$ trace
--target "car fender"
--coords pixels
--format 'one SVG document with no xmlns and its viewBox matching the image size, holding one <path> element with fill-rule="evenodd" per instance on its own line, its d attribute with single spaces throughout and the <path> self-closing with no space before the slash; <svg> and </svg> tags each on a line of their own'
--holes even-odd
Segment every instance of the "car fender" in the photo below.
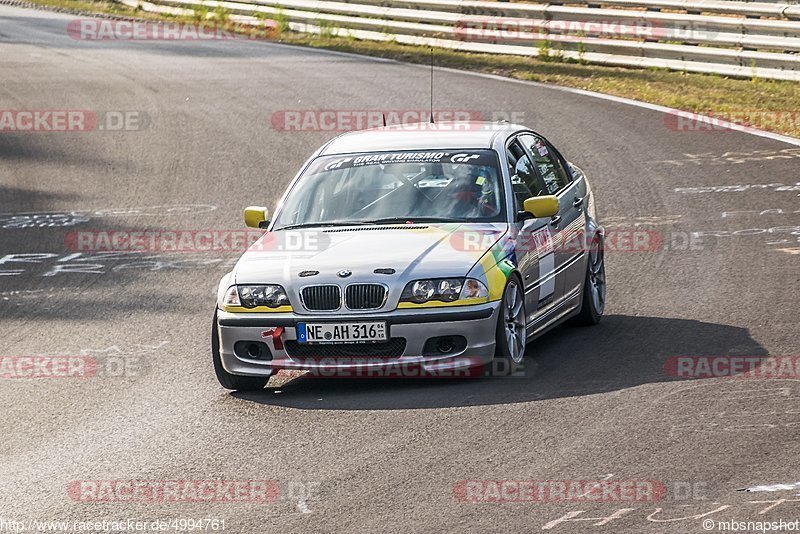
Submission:
<svg viewBox="0 0 800 534">
<path fill-rule="evenodd" d="M 487 287 L 489 295 L 489 301 L 498 301 L 502 298 L 508 278 L 517 272 L 516 257 L 514 250 L 514 241 L 507 232 L 479 259 L 469 272 L 468 277 L 479 280 Z"/>
</svg>

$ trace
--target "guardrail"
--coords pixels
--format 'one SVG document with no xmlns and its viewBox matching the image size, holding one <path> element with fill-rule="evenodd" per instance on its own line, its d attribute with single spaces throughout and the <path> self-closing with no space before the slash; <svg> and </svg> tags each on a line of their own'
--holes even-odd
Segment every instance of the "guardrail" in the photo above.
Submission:
<svg viewBox="0 0 800 534">
<path fill-rule="evenodd" d="M 390 1 L 381 0 L 335 1 L 299 0 L 148 0 L 119 0 L 128 5 L 174 14 L 191 14 L 198 9 L 208 10 L 223 9 L 231 13 L 230 20 L 244 24 L 261 25 L 264 17 L 276 19 L 293 31 L 445 48 L 473 52 L 547 57 L 618 66 L 658 68 L 739 77 L 754 77 L 800 81 L 800 4 L 714 0 L 556 0 L 551 3 L 511 3 L 487 1 L 408 0 Z"/>
</svg>

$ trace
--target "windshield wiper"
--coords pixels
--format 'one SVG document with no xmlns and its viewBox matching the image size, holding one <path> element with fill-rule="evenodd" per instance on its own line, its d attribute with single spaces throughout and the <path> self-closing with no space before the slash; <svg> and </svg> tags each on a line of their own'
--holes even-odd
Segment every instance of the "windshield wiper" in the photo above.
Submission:
<svg viewBox="0 0 800 534">
<path fill-rule="evenodd" d="M 281 227 L 272 231 L 289 230 L 303 228 L 343 226 L 349 226 L 370 225 L 394 223 L 460 223 L 469 222 L 469 219 L 460 219 L 441 217 L 388 217 L 371 220 L 359 220 L 304 223 L 294 224 Z"/>
<path fill-rule="evenodd" d="M 273 231 L 303 228 L 321 227 L 342 226 L 367 225 L 371 225 L 375 223 L 369 221 L 334 221 L 330 222 L 324 222 L 302 223 L 283 226 Z"/>
<path fill-rule="evenodd" d="M 390 217 L 371 220 L 370 223 L 375 224 L 400 223 L 459 223 L 468 222 L 468 219 L 460 219 L 441 217 L 420 217 L 409 216 L 405 217 Z"/>
</svg>

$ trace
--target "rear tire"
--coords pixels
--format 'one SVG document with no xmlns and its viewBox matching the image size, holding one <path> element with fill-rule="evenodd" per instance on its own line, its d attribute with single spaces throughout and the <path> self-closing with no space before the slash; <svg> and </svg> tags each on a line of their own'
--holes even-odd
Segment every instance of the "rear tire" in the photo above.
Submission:
<svg viewBox="0 0 800 534">
<path fill-rule="evenodd" d="M 590 326 L 598 324 L 602 318 L 604 312 L 606 299 L 606 281 L 604 261 L 604 249 L 602 237 L 596 234 L 588 253 L 587 270 L 582 293 L 581 309 L 578 315 L 574 318 L 573 323 L 582 326 Z"/>
<path fill-rule="evenodd" d="M 263 389 L 270 377 L 255 377 L 236 375 L 229 373 L 223 368 L 220 355 L 218 330 L 217 325 L 217 313 L 215 310 L 213 320 L 211 342 L 212 356 L 215 374 L 218 381 L 226 389 L 242 391 L 255 391 Z"/>
</svg>

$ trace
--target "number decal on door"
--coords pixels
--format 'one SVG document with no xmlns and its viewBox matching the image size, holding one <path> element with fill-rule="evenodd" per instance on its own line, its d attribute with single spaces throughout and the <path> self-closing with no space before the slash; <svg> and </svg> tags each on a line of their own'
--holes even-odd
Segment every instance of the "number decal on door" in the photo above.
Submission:
<svg viewBox="0 0 800 534">
<path fill-rule="evenodd" d="M 552 236 L 549 227 L 545 226 L 531 234 L 533 244 L 538 253 L 539 258 L 538 262 L 540 290 L 539 295 L 539 301 L 541 302 L 551 298 L 555 291 L 555 259 Z"/>
</svg>

